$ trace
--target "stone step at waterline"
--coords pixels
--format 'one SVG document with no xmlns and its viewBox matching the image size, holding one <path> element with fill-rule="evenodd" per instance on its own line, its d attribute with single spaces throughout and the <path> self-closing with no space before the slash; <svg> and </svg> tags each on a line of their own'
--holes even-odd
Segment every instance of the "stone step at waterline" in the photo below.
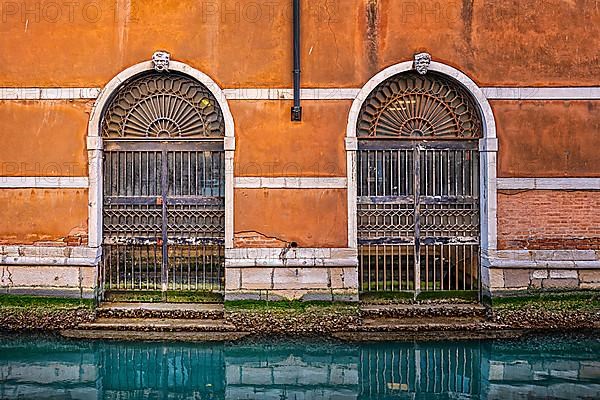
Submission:
<svg viewBox="0 0 600 400">
<path fill-rule="evenodd" d="M 180 319 L 158 318 L 98 318 L 93 322 L 78 324 L 78 330 L 99 330 L 122 331 L 168 332 L 231 332 L 236 330 L 235 326 L 228 324 L 222 319 Z"/>
<path fill-rule="evenodd" d="M 107 302 L 102 304 L 96 309 L 98 317 L 129 318 L 160 318 L 183 319 L 214 319 L 222 318 L 224 314 L 224 308 L 223 304 L 211 303 L 150 303 L 116 302 Z"/>
<path fill-rule="evenodd" d="M 98 330 L 90 329 L 86 330 L 78 329 L 67 330 L 61 331 L 61 335 L 65 337 L 77 339 L 129 340 L 136 341 L 141 340 L 172 341 L 195 342 L 222 342 L 238 340 L 249 335 L 249 333 L 232 331 L 228 332 L 177 331 L 134 331 L 110 330 L 102 329 Z"/>
<path fill-rule="evenodd" d="M 463 332 L 494 330 L 507 328 L 507 326 L 488 322 L 482 317 L 429 317 L 425 318 L 421 317 L 412 317 L 408 318 L 369 318 L 363 319 L 362 324 L 349 327 L 349 331 L 364 332 L 440 332 L 440 339 L 444 339 L 443 332 L 448 331 L 465 331 Z"/>
<path fill-rule="evenodd" d="M 387 318 L 410 318 L 449 317 L 457 318 L 466 317 L 485 317 L 487 309 L 483 305 L 467 303 L 463 304 L 365 304 L 360 306 L 360 315 L 364 318 L 378 317 Z"/>
</svg>

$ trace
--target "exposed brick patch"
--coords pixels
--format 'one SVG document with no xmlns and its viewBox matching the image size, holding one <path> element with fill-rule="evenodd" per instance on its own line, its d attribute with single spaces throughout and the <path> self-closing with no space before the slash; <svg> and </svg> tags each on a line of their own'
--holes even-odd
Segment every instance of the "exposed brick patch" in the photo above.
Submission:
<svg viewBox="0 0 600 400">
<path fill-rule="evenodd" d="M 576 249 L 583 250 L 600 248 L 600 213 L 596 210 L 600 209 L 600 191 L 566 191 L 535 190 L 526 192 L 512 191 L 499 191 L 498 198 L 498 249 L 530 249 L 534 250 L 553 249 Z"/>
</svg>

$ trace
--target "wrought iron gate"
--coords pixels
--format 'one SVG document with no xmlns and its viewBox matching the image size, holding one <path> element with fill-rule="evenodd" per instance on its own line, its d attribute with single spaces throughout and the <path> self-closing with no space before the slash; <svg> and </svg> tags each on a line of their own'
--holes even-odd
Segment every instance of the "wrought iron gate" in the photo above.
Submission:
<svg viewBox="0 0 600 400">
<path fill-rule="evenodd" d="M 430 291 L 479 290 L 479 160 L 478 143 L 481 127 L 476 108 L 465 91 L 452 81 L 434 73 L 424 76 L 413 73 L 405 73 L 391 78 L 378 87 L 365 101 L 358 124 L 359 148 L 357 156 L 357 205 L 359 256 L 359 278 L 362 291 Z"/>
<path fill-rule="evenodd" d="M 167 291 L 222 291 L 224 283 L 225 160 L 222 136 L 223 124 L 221 113 L 212 94 L 201 84 L 186 77 L 153 73 L 130 82 L 121 89 L 106 112 L 103 124 L 104 146 L 103 177 L 103 260 L 101 278 L 104 291 L 160 291 L 165 295 Z"/>
<path fill-rule="evenodd" d="M 360 250 L 360 266 L 361 288 L 365 291 L 377 291 L 474 290 L 478 289 L 479 229 L 478 161 L 479 155 L 476 142 L 402 143 L 371 142 L 359 144 L 358 167 L 358 226 Z"/>
</svg>

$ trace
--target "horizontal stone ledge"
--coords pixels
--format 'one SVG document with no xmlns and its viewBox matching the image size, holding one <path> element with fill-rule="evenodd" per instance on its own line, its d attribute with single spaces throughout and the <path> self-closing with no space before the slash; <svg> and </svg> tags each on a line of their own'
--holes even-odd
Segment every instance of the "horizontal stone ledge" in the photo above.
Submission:
<svg viewBox="0 0 600 400">
<path fill-rule="evenodd" d="M 54 176 L 35 176 L 31 177 L 0 177 L 0 189 L 32 188 L 63 189 L 84 189 L 89 187 L 89 181 L 88 177 L 76 177 L 62 176 L 58 177 Z"/>
<path fill-rule="evenodd" d="M 276 259 L 225 259 L 225 268 L 251 268 L 262 267 L 266 268 L 277 267 L 298 267 L 302 268 L 319 267 L 354 267 L 358 266 L 358 260 L 355 258 L 341 258 L 319 259 L 290 259 L 286 260 Z"/>
<path fill-rule="evenodd" d="M 0 247 L 0 257 L 24 257 L 47 258 L 97 258 L 101 256 L 101 248 L 97 247 L 77 246 L 47 246 L 25 245 L 5 245 Z"/>
<path fill-rule="evenodd" d="M 519 88 L 509 87 L 486 87 L 481 89 L 488 99 L 497 100 L 587 100 L 600 99 L 600 87 L 523 87 Z"/>
<path fill-rule="evenodd" d="M 100 88 L 91 88 L 86 88 L 0 88 L 0 100 L 65 100 L 88 99 L 95 99 L 99 96 Z"/>
<path fill-rule="evenodd" d="M 97 265 L 100 261 L 100 257 L 88 258 L 80 258 L 58 257 L 20 257 L 4 256 L 0 258 L 0 265 L 11 265 L 34 266 L 65 266 L 80 267 L 84 266 L 88 267 Z"/>
<path fill-rule="evenodd" d="M 600 178 L 546 178 L 534 177 L 532 178 L 497 178 L 497 189 L 500 190 L 600 190 Z"/>
<path fill-rule="evenodd" d="M 600 260 L 590 261 L 545 261 L 523 260 L 488 259 L 490 264 L 486 267 L 493 269 L 600 269 Z"/>
<path fill-rule="evenodd" d="M 347 178 L 343 177 L 235 177 L 234 188 L 247 189 L 332 189 L 347 189 Z"/>
<path fill-rule="evenodd" d="M 546 261 L 593 261 L 600 260 L 600 250 L 497 250 L 492 258 L 506 260 L 535 261 L 541 262 Z"/>
<path fill-rule="evenodd" d="M 225 250 L 225 254 L 226 258 L 235 259 L 252 259 L 256 260 L 263 259 L 315 259 L 338 258 L 351 258 L 358 257 L 358 253 L 356 249 L 346 248 L 291 248 L 287 249 L 277 248 L 234 248 Z"/>
<path fill-rule="evenodd" d="M 600 87 L 482 87 L 481 89 L 485 97 L 492 100 L 600 100 Z M 41 88 L 28 87 L 0 88 L 0 100 L 57 100 L 96 99 L 101 91 L 98 87 L 75 88 L 63 87 Z M 293 100 L 293 88 L 252 88 L 223 88 L 223 95 L 228 100 Z M 301 93 L 301 100 L 355 100 L 361 92 L 361 88 L 302 88 Z"/>
<path fill-rule="evenodd" d="M 254 290 L 238 290 L 225 291 L 225 301 L 255 300 L 268 300 L 272 301 L 285 300 L 321 301 L 359 302 L 359 294 L 357 289 L 351 290 L 324 290 L 316 289 L 296 290 L 276 289 Z"/>
</svg>

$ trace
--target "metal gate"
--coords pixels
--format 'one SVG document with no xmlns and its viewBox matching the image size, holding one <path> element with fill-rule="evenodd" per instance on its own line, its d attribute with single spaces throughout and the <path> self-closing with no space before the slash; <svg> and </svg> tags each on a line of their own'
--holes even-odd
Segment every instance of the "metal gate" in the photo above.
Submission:
<svg viewBox="0 0 600 400">
<path fill-rule="evenodd" d="M 481 127 L 476 108 L 464 90 L 448 79 L 432 73 L 422 76 L 415 73 L 406 73 L 394 77 L 380 85 L 365 101 L 358 124 L 359 148 L 357 158 L 357 205 L 360 285 L 362 292 L 381 291 L 475 291 L 479 289 L 479 160 L 478 143 Z"/>
<path fill-rule="evenodd" d="M 359 144 L 358 167 L 358 226 L 360 250 L 360 266 L 361 288 L 365 291 L 477 290 L 478 286 L 479 231 L 478 158 L 477 142 L 402 143 L 365 142 Z"/>
<path fill-rule="evenodd" d="M 130 82 L 121 89 L 106 112 L 103 124 L 104 148 L 103 173 L 103 262 L 100 276 L 104 291 L 161 291 L 165 298 L 167 291 L 223 291 L 224 283 L 225 157 L 222 137 L 223 127 L 222 116 L 211 93 L 198 82 L 183 76 L 153 73 Z"/>
</svg>

